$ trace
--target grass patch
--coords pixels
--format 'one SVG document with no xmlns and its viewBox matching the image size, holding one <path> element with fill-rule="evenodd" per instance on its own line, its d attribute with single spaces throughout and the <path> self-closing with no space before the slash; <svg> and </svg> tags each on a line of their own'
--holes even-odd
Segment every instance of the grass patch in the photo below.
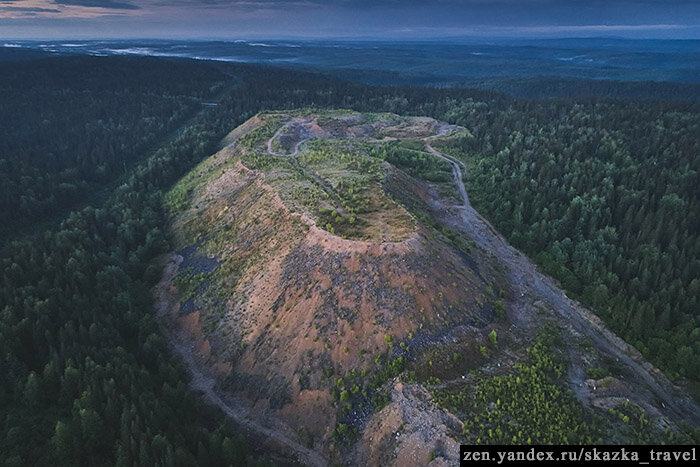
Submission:
<svg viewBox="0 0 700 467">
<path fill-rule="evenodd" d="M 249 150 L 255 149 L 255 147 L 266 143 L 275 133 L 279 127 L 282 117 L 280 116 L 268 116 L 263 125 L 259 126 L 242 136 L 238 140 L 238 145 Z"/>
<path fill-rule="evenodd" d="M 459 414 L 465 422 L 464 435 L 469 442 L 480 444 L 590 444 L 596 441 L 596 432 L 587 419 L 582 406 L 566 388 L 562 379 L 565 369 L 563 356 L 558 350 L 561 338 L 554 327 L 546 326 L 541 332 L 534 345 L 527 350 L 526 362 L 516 364 L 514 373 L 481 379 L 474 387 L 463 387 L 455 392 L 444 390 L 433 390 L 433 396 L 437 404 Z"/>
<path fill-rule="evenodd" d="M 211 273 L 206 273 L 194 274 L 192 268 L 187 268 L 177 274 L 173 280 L 173 282 L 179 293 L 181 302 L 184 302 L 194 297 L 194 296 L 202 284 L 207 280 Z"/>
<path fill-rule="evenodd" d="M 372 155 L 379 159 L 385 160 L 390 163 L 405 170 L 412 176 L 426 180 L 431 182 L 444 183 L 452 181 L 452 166 L 446 161 L 426 152 L 407 148 L 402 146 L 399 142 L 392 141 L 384 143 L 373 151 Z"/>
</svg>

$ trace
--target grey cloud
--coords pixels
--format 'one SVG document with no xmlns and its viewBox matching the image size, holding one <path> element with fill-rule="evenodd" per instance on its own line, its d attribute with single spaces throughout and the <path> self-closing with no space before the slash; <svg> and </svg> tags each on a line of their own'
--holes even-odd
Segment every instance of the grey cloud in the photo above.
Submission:
<svg viewBox="0 0 700 467">
<path fill-rule="evenodd" d="M 468 9 L 475 8 L 492 10 L 502 8 L 535 8 L 539 9 L 554 8 L 573 8 L 580 7 L 598 9 L 602 12 L 611 7 L 633 7 L 637 5 L 642 8 L 652 6 L 669 8 L 686 5 L 697 5 L 699 0 L 129 0 L 145 8 L 149 6 L 157 6 L 203 8 L 214 8 L 235 7 L 241 9 L 282 9 L 311 7 L 335 9 L 361 10 L 393 8 L 397 10 L 404 10 L 409 8 L 438 9 Z M 99 0 L 61 0 L 66 3 L 70 2 L 99 3 Z"/>
<path fill-rule="evenodd" d="M 546 5 L 575 6 L 595 4 L 604 4 L 608 5 L 615 4 L 653 4 L 670 6 L 681 4 L 696 4 L 699 0 L 559 0 L 428 0 L 305 0 L 178 0 L 139 0 L 139 3 L 148 3 L 166 5 L 188 5 L 192 6 L 201 5 L 265 5 L 280 6 L 294 4 L 322 4 L 330 6 L 363 7 L 368 5 L 383 6 L 421 5 L 427 7 L 442 5 L 447 6 L 465 6 L 522 5 Z"/>
<path fill-rule="evenodd" d="M 61 11 L 57 9 L 42 8 L 38 7 L 21 7 L 7 6 L 9 7 L 2 6 L 0 8 L 2 11 L 23 12 L 28 13 L 47 12 L 58 13 Z M 6 3 L 5 1 L 1 3 Z"/>
<path fill-rule="evenodd" d="M 128 10 L 134 10 L 142 8 L 132 3 L 112 0 L 55 0 L 54 3 L 61 5 L 69 5 L 89 7 L 96 7 L 109 9 Z"/>
</svg>

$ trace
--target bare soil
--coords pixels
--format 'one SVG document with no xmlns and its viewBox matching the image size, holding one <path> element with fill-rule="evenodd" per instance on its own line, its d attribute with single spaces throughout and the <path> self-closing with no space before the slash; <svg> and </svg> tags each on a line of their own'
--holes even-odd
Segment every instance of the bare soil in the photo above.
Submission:
<svg viewBox="0 0 700 467">
<path fill-rule="evenodd" d="M 450 163 L 461 202 L 442 198 L 426 184 L 407 182 L 400 188 L 426 205 L 443 224 L 475 241 L 474 251 L 467 256 L 422 226 L 412 232 L 401 223 L 402 236 L 396 237 L 383 227 L 372 241 L 345 239 L 319 228 L 308 213 L 291 212 L 276 189 L 267 182 L 265 174 L 250 170 L 237 160 L 236 139 L 265 120 L 256 117 L 229 135 L 228 145 L 203 166 L 203 184 L 190 210 L 175 220 L 173 228 L 181 239 L 188 225 L 202 224 L 214 237 L 228 231 L 231 241 L 216 244 L 218 258 L 236 275 L 220 293 L 227 298 L 222 316 L 200 304 L 195 312 L 182 317 L 179 300 L 172 282 L 182 258 L 173 253 L 155 290 L 157 313 L 174 352 L 182 358 L 192 378 L 191 387 L 225 412 L 250 435 L 305 464 L 427 465 L 455 465 L 459 451 L 456 439 L 462 422 L 432 404 L 430 395 L 422 386 L 392 382 L 392 400 L 383 410 L 366 418 L 353 448 L 337 447 L 332 437 L 338 415 L 323 375 L 324 367 L 333 366 L 339 375 L 351 369 L 373 371 L 375 356 L 387 352 L 386 336 L 426 350 L 438 344 L 463 349 L 471 366 L 484 365 L 477 353 L 478 342 L 497 326 L 500 341 L 521 343 L 533 338 L 543 321 L 555 322 L 563 332 L 570 361 L 568 376 L 571 389 L 588 407 L 609 408 L 630 399 L 663 425 L 682 419 L 695 426 L 700 424 L 700 409 L 635 350 L 609 331 L 591 311 L 569 299 L 553 280 L 541 274 L 532 262 L 514 248 L 471 206 L 462 178 L 462 165 L 430 146 L 431 140 L 460 129 L 431 119 L 404 119 L 397 117 L 367 122 L 362 115 L 354 114 L 321 124 L 319 117 L 289 117 L 266 143 L 266 151 L 271 155 L 297 157 L 307 140 L 324 137 L 351 138 L 374 141 L 404 137 L 423 138 L 427 152 Z M 483 314 L 497 267 L 507 280 L 507 325 L 490 324 Z M 621 373 L 603 382 L 586 378 L 593 356 L 619 365 Z M 487 372 L 507 371 L 521 357 L 505 348 L 485 366 Z M 470 384 L 472 376 L 465 372 L 440 386 Z M 398 221 L 389 213 L 379 213 L 374 223 L 389 225 Z M 288 395 L 276 406 L 270 392 L 279 389 Z M 216 170 L 217 176 L 205 181 L 204 170 Z M 580 346 L 585 338 L 593 344 L 593 352 Z M 203 323 L 214 324 L 213 331 L 203 332 Z M 205 239 L 206 248 L 215 248 Z"/>
<path fill-rule="evenodd" d="M 205 363 L 206 356 L 196 351 L 204 341 L 200 330 L 196 327 L 172 325 L 174 321 L 182 320 L 179 316 L 179 302 L 172 288 L 172 280 L 182 259 L 178 254 L 168 257 L 161 279 L 155 289 L 156 315 L 162 324 L 162 330 L 168 338 L 171 348 L 183 361 L 191 377 L 190 386 L 193 391 L 200 393 L 207 402 L 219 408 L 247 433 L 279 452 L 287 452 L 294 458 L 305 465 L 322 466 L 328 465 L 328 461 L 317 452 L 307 448 L 287 436 L 283 428 L 264 425 L 249 417 L 249 411 L 244 404 L 225 401 L 216 391 L 217 377 Z M 187 321 L 191 322 L 191 318 L 183 318 Z"/>
</svg>

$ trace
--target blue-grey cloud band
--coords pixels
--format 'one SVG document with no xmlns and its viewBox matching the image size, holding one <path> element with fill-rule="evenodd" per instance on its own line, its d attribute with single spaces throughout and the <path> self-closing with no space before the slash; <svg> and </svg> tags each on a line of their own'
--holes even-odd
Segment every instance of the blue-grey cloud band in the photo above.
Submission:
<svg viewBox="0 0 700 467">
<path fill-rule="evenodd" d="M 142 8 L 134 3 L 108 0 L 57 0 L 53 2 L 59 5 L 71 5 L 87 7 L 96 7 L 110 9 L 133 10 Z"/>
<path fill-rule="evenodd" d="M 0 34 L 24 37 L 34 34 L 44 34 L 49 28 L 99 37 L 108 31 L 112 37 L 120 35 L 236 38 L 245 36 L 272 37 L 432 37 L 511 35 L 515 36 L 553 34 L 564 36 L 568 34 L 615 35 L 619 33 L 642 36 L 692 38 L 700 37 L 700 0 L 46 0 L 40 5 L 31 0 L 0 0 L 0 23 L 4 28 Z M 9 10 L 9 8 L 41 7 L 51 11 Z M 35 15 L 32 20 L 17 17 Z"/>
<path fill-rule="evenodd" d="M 1 11 L 20 12 L 45 13 L 60 13 L 60 10 L 56 9 L 36 7 L 28 7 L 6 6 L 0 6 Z M 1 3 L 10 3 L 8 2 L 0 2 Z"/>
</svg>

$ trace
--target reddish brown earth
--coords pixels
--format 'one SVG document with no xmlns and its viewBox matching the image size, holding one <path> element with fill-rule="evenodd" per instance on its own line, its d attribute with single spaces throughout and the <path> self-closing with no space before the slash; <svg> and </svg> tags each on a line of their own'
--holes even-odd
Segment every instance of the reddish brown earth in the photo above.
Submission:
<svg viewBox="0 0 700 467">
<path fill-rule="evenodd" d="M 179 250 L 172 254 L 156 292 L 159 316 L 175 351 L 190 369 L 193 387 L 250 433 L 273 444 L 276 450 L 305 464 L 428 465 L 453 465 L 458 462 L 458 437 L 462 423 L 444 409 L 436 408 L 423 385 L 388 379 L 382 386 L 392 399 L 382 410 L 345 416 L 337 399 L 337 377 L 350 381 L 349 372 L 367 374 L 349 382 L 371 392 L 369 382 L 387 360 L 405 354 L 420 379 L 434 374 L 444 380 L 440 387 L 471 383 L 470 369 L 480 368 L 487 374 L 505 371 L 522 358 L 522 350 L 545 320 L 555 322 L 565 335 L 570 359 L 569 378 L 572 389 L 587 406 L 608 409 L 630 398 L 663 424 L 682 419 L 697 421 L 698 409 L 632 348 L 608 331 L 592 313 L 566 297 L 552 280 L 540 274 L 529 260 L 511 247 L 469 204 L 459 165 L 431 146 L 433 139 L 457 129 L 431 119 L 390 116 L 366 120 L 364 115 L 349 112 L 337 115 L 297 114 L 258 115 L 234 131 L 225 139 L 225 147 L 188 175 L 193 182 L 187 207 L 174 216 L 171 232 Z M 317 225 L 317 212 L 301 208 L 282 188 L 293 169 L 333 197 L 333 185 L 297 162 L 311 140 L 330 137 L 374 142 L 408 138 L 424 142 L 427 152 L 451 163 L 461 203 L 439 198 L 436 188 L 384 163 L 381 181 L 370 188 L 374 196 L 391 193 L 376 210 L 362 216 L 368 224 L 366 239 L 342 238 Z M 586 380 L 584 374 L 594 359 L 577 345 L 587 336 L 593 342 L 596 358 L 617 359 L 624 367 L 623 376 L 602 381 Z M 464 252 L 438 231 L 415 220 L 400 203 L 424 211 L 473 242 Z M 191 301 L 184 301 L 172 281 L 192 264 L 206 275 Z M 253 170 L 248 165 L 256 156 L 290 160 L 298 164 Z M 342 422 L 357 429 L 357 440 L 349 445 L 338 441 L 333 432 Z M 478 351 L 494 328 L 503 344 L 486 358 Z M 507 302 L 507 321 L 496 324 L 491 303 L 499 298 Z M 266 128 L 270 121 L 281 122 L 249 147 L 241 143 L 247 135 Z M 457 351 L 465 360 L 459 369 L 438 360 Z"/>
<path fill-rule="evenodd" d="M 389 208 L 366 215 L 381 233 L 375 241 L 345 239 L 318 227 L 311 212 L 291 212 L 277 190 L 266 182 L 267 172 L 249 170 L 241 160 L 237 139 L 265 123 L 265 117 L 256 117 L 230 135 L 227 146 L 197 169 L 199 182 L 189 208 L 175 218 L 172 231 L 183 247 L 193 242 L 186 238 L 198 238 L 198 254 L 219 258 L 220 263 L 211 287 L 219 288 L 218 298 L 226 301 L 214 306 L 211 296 L 195 297 L 194 311 L 183 316 L 171 281 L 179 269 L 176 253 L 159 288 L 159 301 L 176 340 L 190 342 L 177 348 L 217 383 L 210 390 L 219 393 L 222 401 L 236 400 L 238 414 L 249 413 L 261 426 L 274 427 L 296 444 L 313 438 L 313 449 L 328 461 L 355 456 L 359 459 L 378 459 L 372 447 L 363 452 L 364 440 L 374 429 L 387 430 L 382 414 L 368 415 L 357 425 L 362 431 L 356 455 L 336 443 L 332 434 L 341 417 L 329 390 L 336 378 L 352 370 L 367 372 L 365 386 L 377 369 L 375 358 L 386 359 L 394 346 L 419 347 L 440 339 L 446 329 L 469 328 L 475 339 L 484 339 L 491 329 L 488 305 L 497 273 L 489 265 L 480 266 L 440 234 L 417 224 L 408 231 L 404 217 L 411 218 L 404 208 L 388 199 Z M 291 145 L 286 157 L 295 157 L 304 139 L 332 134 L 340 136 L 375 135 L 378 130 L 384 139 L 405 135 L 424 136 L 436 133 L 439 125 L 431 119 L 404 120 L 349 127 L 341 120 L 335 120 L 325 129 L 317 119 L 295 117 L 284 123 L 260 149 L 274 154 L 272 141 L 291 131 L 301 140 Z M 410 439 L 415 463 L 424 463 L 434 448 L 427 432 Z M 436 419 L 427 427 L 444 434 L 441 443 L 446 444 L 451 428 L 443 426 L 443 412 L 425 403 L 425 420 Z M 400 187 L 410 196 L 425 196 L 426 185 L 416 182 Z M 398 390 L 389 388 L 406 408 L 407 402 L 420 388 Z M 402 417 L 420 418 L 415 408 L 409 414 L 404 407 Z M 333 367 L 335 376 L 328 380 L 323 371 Z M 394 178 L 389 172 L 382 183 L 391 183 Z M 394 401 L 384 410 L 399 410 Z"/>
</svg>

